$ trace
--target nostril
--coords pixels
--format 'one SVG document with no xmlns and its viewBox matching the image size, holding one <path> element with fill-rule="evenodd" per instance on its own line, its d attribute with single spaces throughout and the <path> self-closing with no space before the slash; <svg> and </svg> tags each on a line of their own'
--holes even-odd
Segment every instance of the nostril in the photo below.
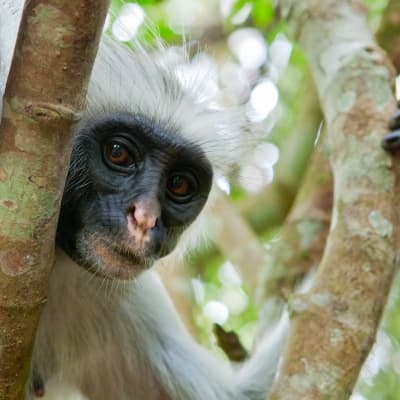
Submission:
<svg viewBox="0 0 400 400">
<path fill-rule="evenodd" d="M 156 225 L 149 231 L 152 242 L 152 247 L 153 254 L 159 256 L 160 252 L 163 247 L 164 237 L 164 231 L 163 226 L 159 219 L 157 219 Z"/>
<path fill-rule="evenodd" d="M 156 231 L 155 232 L 160 230 L 160 225 L 159 218 L 156 218 L 156 220 L 154 225 L 151 229 L 152 231 Z"/>
</svg>

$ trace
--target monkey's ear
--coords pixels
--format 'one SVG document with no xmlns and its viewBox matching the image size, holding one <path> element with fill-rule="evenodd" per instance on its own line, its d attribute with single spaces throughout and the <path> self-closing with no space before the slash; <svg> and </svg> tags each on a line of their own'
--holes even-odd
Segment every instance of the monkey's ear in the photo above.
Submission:
<svg viewBox="0 0 400 400">
<path fill-rule="evenodd" d="M 397 153 L 400 149 L 400 109 L 395 114 L 390 120 L 388 124 L 388 128 L 392 131 L 385 135 L 381 142 L 383 149 L 391 153 Z"/>
</svg>

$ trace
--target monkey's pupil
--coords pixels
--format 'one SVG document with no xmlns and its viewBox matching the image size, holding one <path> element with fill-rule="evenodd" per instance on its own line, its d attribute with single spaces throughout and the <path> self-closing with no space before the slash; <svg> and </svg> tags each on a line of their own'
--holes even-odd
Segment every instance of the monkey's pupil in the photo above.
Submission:
<svg viewBox="0 0 400 400">
<path fill-rule="evenodd" d="M 108 146 L 107 152 L 108 156 L 107 156 L 110 161 L 115 164 L 122 166 L 127 166 L 133 163 L 134 161 L 128 150 L 121 144 L 116 142 L 111 142 Z"/>
<path fill-rule="evenodd" d="M 114 159 L 120 159 L 122 156 L 122 149 L 120 145 L 118 144 L 113 144 L 112 146 L 111 157 Z"/>
<path fill-rule="evenodd" d="M 190 185 L 188 181 L 183 177 L 178 175 L 176 175 L 169 179 L 168 188 L 173 194 L 180 196 L 184 196 L 187 195 L 190 191 Z"/>
</svg>

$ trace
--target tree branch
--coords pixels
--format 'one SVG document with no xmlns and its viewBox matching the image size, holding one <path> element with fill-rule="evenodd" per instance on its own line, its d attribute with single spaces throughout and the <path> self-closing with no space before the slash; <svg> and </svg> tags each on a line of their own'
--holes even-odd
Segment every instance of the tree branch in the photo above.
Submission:
<svg viewBox="0 0 400 400">
<path fill-rule="evenodd" d="M 85 102 L 86 90 L 108 6 L 108 0 L 46 0 L 30 0 L 26 4 L 13 62 L 6 88 L 0 136 L 0 294 L 0 399 L 24 399 L 25 382 L 29 372 L 31 354 L 36 326 L 46 297 L 47 279 L 53 262 L 54 240 L 59 207 L 68 163 L 72 139 L 72 130 L 77 122 Z"/>
<path fill-rule="evenodd" d="M 350 394 L 362 364 L 372 345 L 393 275 L 398 222 L 396 198 L 399 192 L 390 158 L 380 149 L 380 138 L 386 131 L 387 121 L 396 108 L 390 83 L 393 78 L 393 69 L 375 43 L 367 24 L 363 5 L 358 1 L 280 0 L 281 10 L 309 58 L 328 128 L 331 157 L 334 175 L 334 205 L 331 229 L 317 280 L 313 288 L 307 295 L 297 296 L 292 300 L 293 325 L 280 376 L 271 393 L 271 399 L 346 399 Z"/>
</svg>

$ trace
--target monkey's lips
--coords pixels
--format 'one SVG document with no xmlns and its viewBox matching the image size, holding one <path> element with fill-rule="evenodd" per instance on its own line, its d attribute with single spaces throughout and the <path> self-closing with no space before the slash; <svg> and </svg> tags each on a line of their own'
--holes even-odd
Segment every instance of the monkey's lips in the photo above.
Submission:
<svg viewBox="0 0 400 400">
<path fill-rule="evenodd" d="M 156 259 L 158 257 L 152 256 L 146 256 L 142 254 L 138 254 L 128 246 L 118 246 L 111 244 L 104 240 L 95 239 L 91 241 L 91 257 L 95 263 L 91 263 L 96 273 L 105 277 L 124 280 L 134 279 L 141 272 L 151 267 Z"/>
</svg>

